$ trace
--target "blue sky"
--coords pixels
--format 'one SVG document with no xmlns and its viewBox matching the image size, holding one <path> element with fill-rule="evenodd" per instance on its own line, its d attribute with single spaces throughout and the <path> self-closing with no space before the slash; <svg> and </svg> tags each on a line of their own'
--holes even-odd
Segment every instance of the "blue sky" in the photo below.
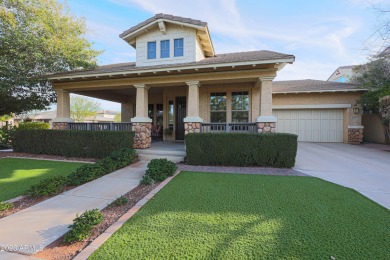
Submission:
<svg viewBox="0 0 390 260">
<path fill-rule="evenodd" d="M 71 13 L 79 17 L 85 17 L 89 31 L 87 37 L 90 41 L 94 42 L 94 48 L 106 51 L 99 58 L 99 65 L 131 61 L 135 61 L 135 50 L 117 36 L 123 31 L 149 18 L 157 13 L 165 13 L 202 20 L 208 22 L 216 53 L 222 53 L 255 50 L 270 50 L 295 55 L 297 60 L 294 64 L 286 66 L 279 74 L 276 80 L 302 79 L 315 79 L 326 80 L 338 66 L 364 63 L 369 53 L 366 49 L 375 48 L 375 38 L 370 37 L 376 28 L 378 20 L 378 14 L 372 9 L 372 5 L 380 5 L 385 4 L 386 0 L 328 0 L 324 1 L 300 0 L 280 0 L 276 1 L 262 0 L 164 0 L 67 0 Z M 104 109 L 120 110 L 119 104 L 108 102 L 101 102 Z"/>
</svg>

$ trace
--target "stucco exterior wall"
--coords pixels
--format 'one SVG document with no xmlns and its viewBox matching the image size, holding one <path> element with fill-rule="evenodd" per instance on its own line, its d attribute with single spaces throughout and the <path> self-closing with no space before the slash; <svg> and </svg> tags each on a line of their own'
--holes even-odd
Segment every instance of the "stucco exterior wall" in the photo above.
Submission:
<svg viewBox="0 0 390 260">
<path fill-rule="evenodd" d="M 166 33 L 165 35 L 156 27 L 148 32 L 141 35 L 136 38 L 136 66 L 150 66 L 164 64 L 172 64 L 181 63 L 192 62 L 196 61 L 197 54 L 196 47 L 197 43 L 196 30 L 192 28 L 166 23 Z M 181 57 L 174 57 L 174 40 L 179 38 L 183 38 L 184 42 L 184 55 Z M 160 40 L 170 40 L 170 58 L 160 58 Z M 156 59 L 147 59 L 147 43 L 152 41 L 156 41 Z"/>
<path fill-rule="evenodd" d="M 384 137 L 382 124 L 378 116 L 374 114 L 363 114 L 362 117 L 362 123 L 364 127 L 364 140 L 370 142 L 381 143 L 385 143 L 385 137 Z"/>
</svg>

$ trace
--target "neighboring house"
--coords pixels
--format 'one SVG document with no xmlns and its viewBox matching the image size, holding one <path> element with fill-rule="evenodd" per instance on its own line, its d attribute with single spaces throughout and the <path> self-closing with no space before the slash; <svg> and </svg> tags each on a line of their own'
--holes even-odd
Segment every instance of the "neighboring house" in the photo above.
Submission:
<svg viewBox="0 0 390 260">
<path fill-rule="evenodd" d="M 101 66 L 93 70 L 84 70 L 55 74 L 48 77 L 58 94 L 57 117 L 54 121 L 53 128 L 62 129 L 72 122 L 69 109 L 70 105 L 69 94 L 73 93 L 121 103 L 122 122 L 132 122 L 133 129 L 136 133 L 135 148 L 150 148 L 152 125 L 160 124 L 173 130 L 172 136 L 164 136 L 164 140 L 184 140 L 185 134 L 193 132 L 220 131 L 271 132 L 279 131 L 297 133 L 300 141 L 339 142 L 362 142 L 361 111 L 354 105 L 362 90 L 355 89 L 354 85 L 311 80 L 278 82 L 273 82 L 278 72 L 287 64 L 293 64 L 295 56 L 266 50 L 221 54 L 216 54 L 206 22 L 164 14 L 158 14 L 153 17 L 123 32 L 120 37 L 136 50 L 136 62 L 123 63 Z"/>
<path fill-rule="evenodd" d="M 331 75 L 328 79 L 328 81 L 344 83 L 348 83 L 350 82 L 352 77 L 354 74 L 354 69 L 358 66 L 356 65 L 350 65 L 346 66 L 341 66 L 336 69 Z"/>
</svg>

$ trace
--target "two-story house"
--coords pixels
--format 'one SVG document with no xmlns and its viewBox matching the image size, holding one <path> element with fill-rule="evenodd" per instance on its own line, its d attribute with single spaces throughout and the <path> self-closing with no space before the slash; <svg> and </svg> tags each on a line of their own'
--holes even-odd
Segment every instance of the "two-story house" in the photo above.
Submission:
<svg viewBox="0 0 390 260">
<path fill-rule="evenodd" d="M 360 90 L 356 90 L 353 85 L 346 84 L 341 87 L 331 83 L 326 85 L 319 81 L 300 81 L 276 83 L 273 89 L 272 84 L 278 72 L 287 64 L 293 64 L 295 56 L 266 50 L 221 54 L 216 55 L 207 23 L 198 20 L 163 14 L 158 14 L 123 32 L 120 37 L 136 50 L 136 62 L 123 63 L 101 66 L 93 70 L 73 71 L 49 76 L 49 78 L 58 94 L 57 115 L 53 127 L 57 129 L 66 129 L 71 122 L 69 108 L 69 92 L 121 103 L 122 122 L 132 122 L 132 128 L 136 133 L 136 148 L 150 148 L 152 125 L 161 125 L 165 129 L 171 129 L 172 135 L 165 135 L 163 140 L 184 140 L 185 134 L 193 132 L 220 131 L 275 132 L 278 124 L 283 131 L 299 134 L 302 141 L 350 142 L 351 129 L 359 135 L 360 123 L 359 115 L 353 113 L 353 107 Z M 329 91 L 343 91 L 343 96 Z M 278 123 L 276 113 L 281 119 Z"/>
</svg>

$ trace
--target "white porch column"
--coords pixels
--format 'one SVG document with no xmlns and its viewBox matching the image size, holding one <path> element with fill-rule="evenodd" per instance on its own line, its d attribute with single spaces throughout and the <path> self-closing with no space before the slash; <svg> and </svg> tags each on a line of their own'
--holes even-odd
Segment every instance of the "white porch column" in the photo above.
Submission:
<svg viewBox="0 0 390 260">
<path fill-rule="evenodd" d="M 134 85 L 136 89 L 136 116 L 131 119 L 132 125 L 132 129 L 135 134 L 135 136 L 133 148 L 139 149 L 143 149 L 151 147 L 151 138 L 152 120 L 148 116 L 148 93 L 149 87 L 144 84 Z"/>
<path fill-rule="evenodd" d="M 256 120 L 258 124 L 258 132 L 276 132 L 276 126 L 277 118 L 272 115 L 272 81 L 275 77 L 263 77 L 258 79 L 257 85 L 260 89 L 260 107 L 259 116 Z"/>
<path fill-rule="evenodd" d="M 74 122 L 74 120 L 70 118 L 70 93 L 67 91 L 62 89 L 58 89 L 57 91 L 56 89 L 57 95 L 57 116 L 53 121 L 52 128 L 56 130 L 63 130 L 67 129 L 67 123 Z"/>
<path fill-rule="evenodd" d="M 149 87 L 144 84 L 141 84 L 133 86 L 136 88 L 136 116 L 130 120 L 132 121 L 130 122 L 147 122 L 151 123 L 152 121 L 153 120 L 148 117 L 148 93 Z"/>
<path fill-rule="evenodd" d="M 202 124 L 203 120 L 200 116 L 199 101 L 199 88 L 201 84 L 199 81 L 192 81 L 190 82 L 185 82 L 188 86 L 187 110 L 187 117 L 183 120 L 185 124 L 185 134 L 191 133 L 195 133 L 200 132 L 201 122 Z"/>
</svg>

